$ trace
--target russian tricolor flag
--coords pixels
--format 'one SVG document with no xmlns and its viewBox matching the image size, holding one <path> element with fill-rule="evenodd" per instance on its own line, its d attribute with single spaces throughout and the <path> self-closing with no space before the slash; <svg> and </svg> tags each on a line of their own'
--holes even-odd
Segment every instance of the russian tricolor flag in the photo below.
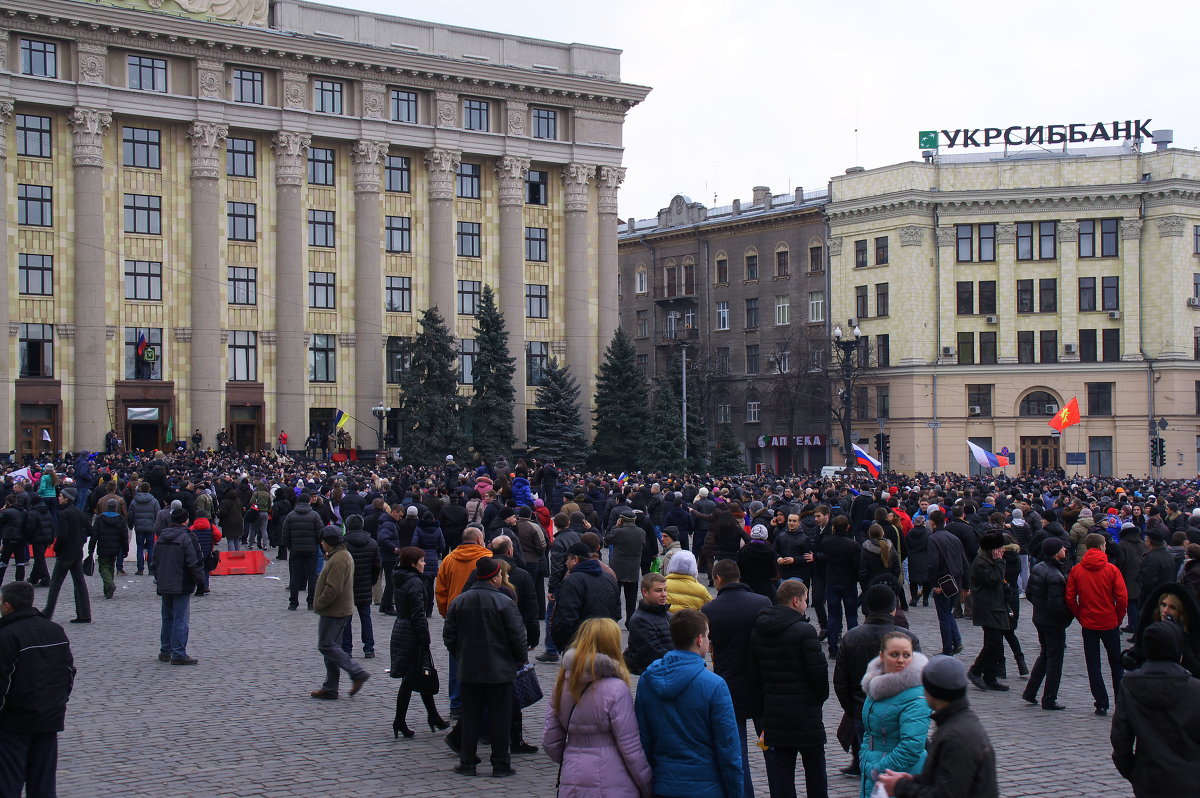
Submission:
<svg viewBox="0 0 1200 798">
<path fill-rule="evenodd" d="M 966 442 L 977 463 L 982 467 L 987 468 L 1007 467 L 1010 462 L 1008 457 L 994 454 L 969 441 Z"/>
<path fill-rule="evenodd" d="M 874 479 L 879 477 L 882 465 L 881 462 L 873 458 L 864 450 L 856 444 L 852 444 L 853 450 L 856 454 L 857 464 L 865 468 Z"/>
</svg>

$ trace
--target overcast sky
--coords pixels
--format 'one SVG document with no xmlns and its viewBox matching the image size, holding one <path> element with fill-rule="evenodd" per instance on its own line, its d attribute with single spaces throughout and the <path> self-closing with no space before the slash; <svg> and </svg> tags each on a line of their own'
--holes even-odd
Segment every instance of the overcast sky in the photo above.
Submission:
<svg viewBox="0 0 1200 798">
<path fill-rule="evenodd" d="M 1152 127 L 1175 129 L 1175 146 L 1191 148 L 1200 142 L 1190 84 L 1200 6 L 1180 0 L 1144 8 L 1107 0 L 1073 3 L 1054 1 L 1030 6 L 978 3 L 913 5 L 871 0 L 825 3 L 796 0 L 696 0 L 690 3 L 629 0 L 562 2 L 451 0 L 416 6 L 373 0 L 341 0 L 345 6 L 563 42 L 578 42 L 622 49 L 622 80 L 653 87 L 648 99 L 629 113 L 625 129 L 627 178 L 620 196 L 621 217 L 651 218 L 679 192 L 710 207 L 750 198 L 753 185 L 767 185 L 775 192 L 824 188 L 829 178 L 856 164 L 869 168 L 921 157 L 916 138 L 919 130 L 1106 122 L 1152 118 Z"/>
</svg>

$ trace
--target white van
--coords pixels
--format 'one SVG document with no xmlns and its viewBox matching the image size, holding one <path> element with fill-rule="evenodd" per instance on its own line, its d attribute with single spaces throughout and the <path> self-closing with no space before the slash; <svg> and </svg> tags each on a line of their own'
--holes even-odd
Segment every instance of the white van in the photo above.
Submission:
<svg viewBox="0 0 1200 798">
<path fill-rule="evenodd" d="M 847 467 L 841 466 L 826 465 L 821 468 L 820 473 L 820 477 L 824 479 L 842 475 L 848 471 Z M 866 469 L 859 467 L 855 467 L 850 471 L 855 475 L 868 475 Z"/>
</svg>

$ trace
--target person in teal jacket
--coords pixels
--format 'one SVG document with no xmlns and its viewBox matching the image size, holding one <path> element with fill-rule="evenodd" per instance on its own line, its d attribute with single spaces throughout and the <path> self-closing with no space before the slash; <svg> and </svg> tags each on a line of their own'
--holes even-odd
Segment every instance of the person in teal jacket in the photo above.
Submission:
<svg viewBox="0 0 1200 798">
<path fill-rule="evenodd" d="M 911 637 L 899 632 L 890 632 L 882 638 L 880 656 L 870 662 L 861 684 L 866 695 L 863 711 L 864 736 L 860 756 L 862 798 L 869 798 L 877 777 L 888 770 L 920 774 L 926 758 L 926 741 L 930 724 L 930 708 L 925 700 L 921 677 L 928 659 L 922 654 L 913 650 Z"/>
<path fill-rule="evenodd" d="M 731 697 L 725 680 L 706 668 L 705 659 L 709 649 L 707 616 L 696 610 L 680 610 L 670 619 L 671 640 L 675 648 L 650 665 L 640 678 L 635 701 L 635 709 L 642 745 L 653 772 L 653 795 L 665 798 L 742 798 L 743 786 L 740 741 Z"/>
</svg>

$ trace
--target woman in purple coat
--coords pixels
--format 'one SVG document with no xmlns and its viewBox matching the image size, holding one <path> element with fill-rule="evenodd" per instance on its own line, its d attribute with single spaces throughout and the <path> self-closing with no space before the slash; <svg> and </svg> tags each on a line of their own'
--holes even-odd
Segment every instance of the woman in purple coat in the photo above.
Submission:
<svg viewBox="0 0 1200 798">
<path fill-rule="evenodd" d="M 629 683 L 629 673 L 622 658 L 619 626 L 609 618 L 592 618 L 580 625 L 574 645 L 564 656 L 545 721 L 543 744 L 551 759 L 562 764 L 559 798 L 650 798 L 653 780 L 651 770 L 641 744 Z"/>
</svg>

